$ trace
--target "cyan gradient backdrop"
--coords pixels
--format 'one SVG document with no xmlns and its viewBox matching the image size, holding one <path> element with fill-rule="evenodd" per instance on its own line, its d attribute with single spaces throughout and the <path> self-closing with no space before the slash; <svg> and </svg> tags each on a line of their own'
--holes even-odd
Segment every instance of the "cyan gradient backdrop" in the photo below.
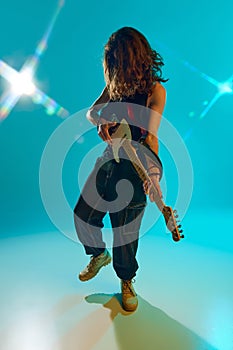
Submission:
<svg viewBox="0 0 233 350">
<path fill-rule="evenodd" d="M 218 228 L 213 234 L 217 243 L 222 217 L 228 220 L 232 212 L 232 140 L 233 94 L 223 94 L 204 117 L 200 119 L 202 111 L 219 90 L 192 67 L 194 67 L 220 82 L 226 81 L 233 73 L 232 16 L 233 5 L 231 0 L 215 1 L 150 1 L 145 2 L 137 1 L 70 1 L 65 2 L 49 40 L 47 49 L 42 57 L 35 76 L 39 87 L 72 114 L 89 106 L 98 96 L 104 85 L 102 62 L 103 47 L 112 32 L 123 26 L 132 26 L 143 32 L 150 42 L 152 47 L 159 51 L 164 59 L 164 76 L 170 79 L 165 85 L 167 90 L 167 102 L 164 116 L 173 124 L 184 139 L 193 163 L 194 175 L 194 189 L 191 204 L 187 215 L 191 215 L 197 227 L 200 214 L 214 214 L 215 218 L 219 217 Z M 0 217 L 1 233 L 10 234 L 41 232 L 55 229 L 44 210 L 39 191 L 39 168 L 42 152 L 52 132 L 62 123 L 62 119 L 54 115 L 50 116 L 45 113 L 44 107 L 33 104 L 29 98 L 24 97 L 18 103 L 4 122 L 0 123 L 0 162 L 1 166 L 0 181 Z M 1 19 L 0 24 L 0 58 L 16 69 L 19 70 L 29 56 L 33 54 L 52 17 L 57 5 L 57 1 L 2 0 L 0 6 Z M 77 172 L 79 161 L 90 148 L 99 141 L 93 130 L 92 137 L 85 137 L 83 143 L 75 143 L 65 162 L 63 175 L 64 189 L 71 206 L 75 204 L 78 195 Z M 161 153 L 167 178 L 167 185 L 171 198 L 177 191 L 170 157 L 161 145 Z M 0 76 L 0 94 L 8 86 L 5 80 Z M 233 229 L 225 225 L 224 230 L 229 233 Z M 79 132 L 77 124 L 77 136 Z"/>
</svg>

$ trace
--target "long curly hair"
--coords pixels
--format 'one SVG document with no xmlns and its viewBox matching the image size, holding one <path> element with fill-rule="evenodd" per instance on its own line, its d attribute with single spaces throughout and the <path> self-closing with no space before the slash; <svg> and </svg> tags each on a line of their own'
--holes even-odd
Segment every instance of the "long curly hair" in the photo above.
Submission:
<svg viewBox="0 0 233 350">
<path fill-rule="evenodd" d="M 124 97 L 129 97 L 137 93 L 144 93 L 151 94 L 153 87 L 157 81 L 161 82 L 165 82 L 169 79 L 163 79 L 161 67 L 164 65 L 163 60 L 160 54 L 151 48 L 149 43 L 142 33 L 131 27 L 123 27 L 111 35 L 104 48 L 104 57 L 103 62 L 104 72 L 104 76 L 111 100 L 120 100 Z"/>
</svg>

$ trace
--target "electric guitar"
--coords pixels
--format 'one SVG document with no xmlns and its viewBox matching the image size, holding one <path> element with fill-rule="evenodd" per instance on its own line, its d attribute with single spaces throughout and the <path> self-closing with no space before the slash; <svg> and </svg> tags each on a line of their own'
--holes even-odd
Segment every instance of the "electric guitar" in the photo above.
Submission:
<svg viewBox="0 0 233 350">
<path fill-rule="evenodd" d="M 120 161 L 118 153 L 121 146 L 124 150 L 129 158 L 142 181 L 147 181 L 151 183 L 152 189 L 154 193 L 155 199 L 155 203 L 162 214 L 165 220 L 168 230 L 172 233 L 172 237 L 174 241 L 178 241 L 185 237 L 182 233 L 181 226 L 177 224 L 177 217 L 178 219 L 177 211 L 166 205 L 160 197 L 156 188 L 150 180 L 150 178 L 142 162 L 139 158 L 137 153 L 131 142 L 132 138 L 130 127 L 124 118 L 116 129 L 111 133 L 113 154 L 116 161 L 118 162 Z"/>
</svg>

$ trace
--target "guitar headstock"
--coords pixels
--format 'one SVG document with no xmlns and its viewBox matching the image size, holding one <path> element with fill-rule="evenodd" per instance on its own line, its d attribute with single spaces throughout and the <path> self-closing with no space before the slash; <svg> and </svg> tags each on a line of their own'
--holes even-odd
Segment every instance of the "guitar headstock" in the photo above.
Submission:
<svg viewBox="0 0 233 350">
<path fill-rule="evenodd" d="M 164 206 L 162 210 L 162 213 L 164 217 L 168 230 L 172 233 L 172 237 L 175 242 L 179 241 L 179 240 L 184 238 L 184 236 L 182 233 L 183 231 L 180 224 L 178 225 L 177 221 L 176 219 L 178 218 L 177 211 L 168 206 Z"/>
</svg>

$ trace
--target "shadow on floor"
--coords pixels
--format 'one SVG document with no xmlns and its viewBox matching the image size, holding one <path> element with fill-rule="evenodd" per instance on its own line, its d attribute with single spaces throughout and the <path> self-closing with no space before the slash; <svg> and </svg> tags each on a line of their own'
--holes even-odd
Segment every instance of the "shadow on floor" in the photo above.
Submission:
<svg viewBox="0 0 233 350">
<path fill-rule="evenodd" d="M 140 296 L 138 296 L 139 304 L 138 310 L 134 313 L 125 312 L 121 307 L 121 294 L 112 295 L 109 301 L 109 295 L 99 294 L 95 294 L 85 298 L 89 302 L 101 303 L 105 307 L 110 309 L 117 343 L 120 350 L 126 350 L 130 349 L 137 350 L 191 350 L 217 350 L 209 344 L 207 342 L 159 309 L 150 304 Z"/>
<path fill-rule="evenodd" d="M 64 350 L 90 350 L 102 339 L 110 327 L 114 327 L 115 336 L 114 343 L 116 343 L 119 350 L 200 350 L 218 350 L 211 345 L 199 336 L 169 316 L 161 310 L 155 307 L 138 295 L 139 306 L 136 312 L 130 313 L 123 310 L 121 306 L 121 294 L 92 294 L 85 298 L 86 302 L 93 303 L 102 304 L 103 308 L 98 309 L 85 316 L 70 329 L 59 341 L 59 349 Z M 64 306 L 72 307 L 72 302 L 76 302 L 74 296 L 71 302 L 66 300 L 62 308 L 64 312 Z M 108 347 L 111 348 L 111 343 Z"/>
</svg>

